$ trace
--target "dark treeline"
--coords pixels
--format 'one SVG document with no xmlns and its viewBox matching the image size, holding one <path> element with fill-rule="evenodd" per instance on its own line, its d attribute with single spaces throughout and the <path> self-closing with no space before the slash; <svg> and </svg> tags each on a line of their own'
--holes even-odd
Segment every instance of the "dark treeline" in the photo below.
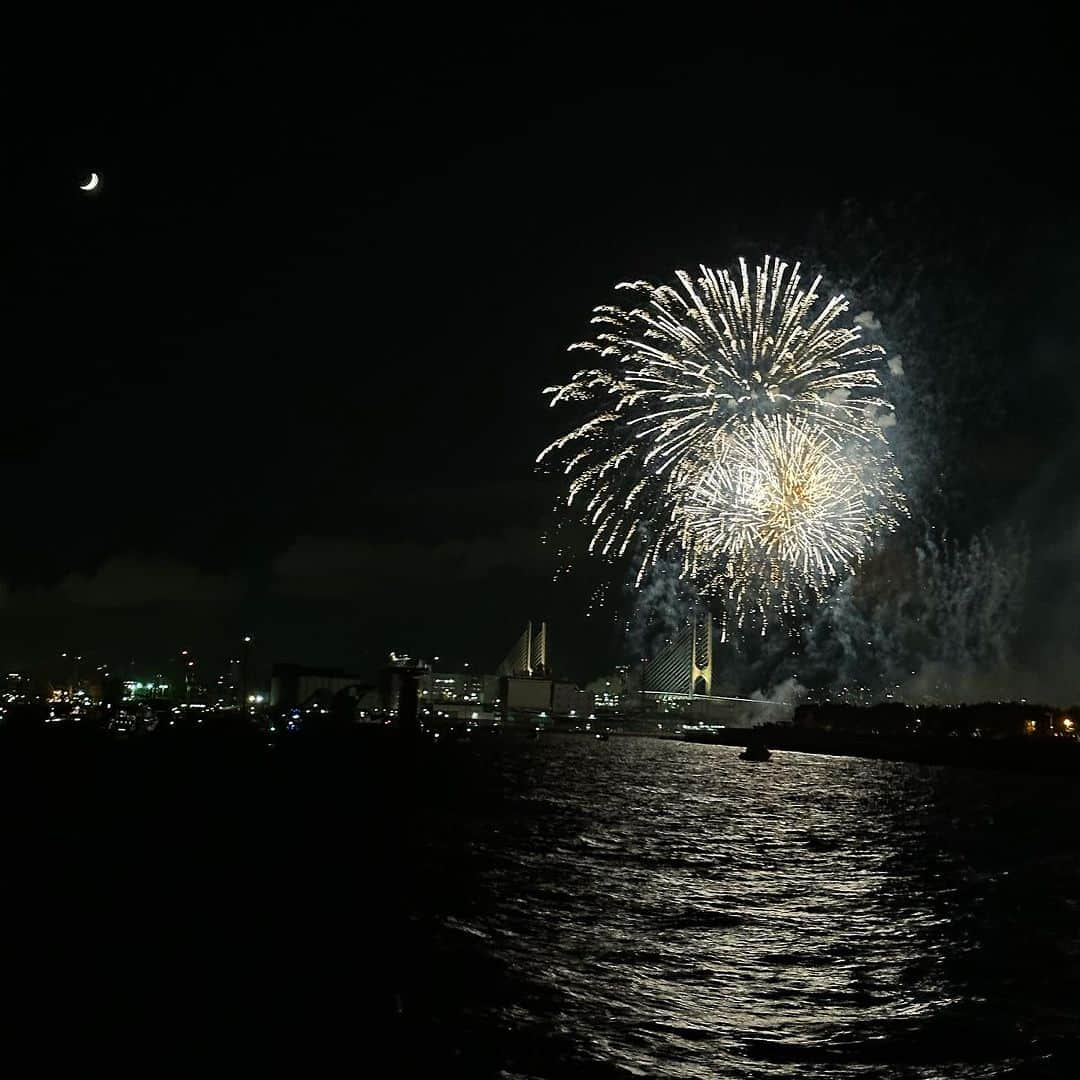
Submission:
<svg viewBox="0 0 1080 1080">
<path fill-rule="evenodd" d="M 1080 720 L 1080 707 L 1064 710 L 1045 705 L 1022 702 L 991 702 L 959 706 L 911 705 L 897 702 L 863 706 L 837 703 L 805 704 L 796 709 L 793 720 L 794 725 L 801 728 L 859 734 L 988 737 L 1073 735 Z"/>
</svg>

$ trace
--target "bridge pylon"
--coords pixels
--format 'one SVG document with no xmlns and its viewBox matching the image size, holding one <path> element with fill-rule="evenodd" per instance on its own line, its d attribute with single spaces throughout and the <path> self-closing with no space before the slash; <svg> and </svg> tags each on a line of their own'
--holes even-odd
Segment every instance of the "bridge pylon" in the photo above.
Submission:
<svg viewBox="0 0 1080 1080">
<path fill-rule="evenodd" d="M 695 603 L 688 625 L 655 657 L 644 665 L 642 675 L 642 689 L 649 692 L 697 696 L 710 696 L 712 692 L 713 646 L 712 615 L 708 608 Z"/>
</svg>

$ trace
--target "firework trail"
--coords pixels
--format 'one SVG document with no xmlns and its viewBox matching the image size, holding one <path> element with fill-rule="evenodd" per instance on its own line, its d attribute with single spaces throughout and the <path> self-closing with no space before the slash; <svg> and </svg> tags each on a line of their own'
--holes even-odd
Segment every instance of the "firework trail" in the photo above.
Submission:
<svg viewBox="0 0 1080 1080">
<path fill-rule="evenodd" d="M 902 509 L 898 480 L 880 423 L 892 408 L 877 392 L 882 384 L 874 365 L 884 350 L 860 342 L 860 327 L 839 322 L 849 305 L 838 295 L 819 305 L 820 276 L 803 288 L 799 267 L 767 257 L 752 272 L 741 259 L 737 276 L 702 266 L 697 279 L 679 270 L 675 286 L 639 282 L 618 286 L 643 296 L 643 305 L 627 309 L 607 306 L 594 309 L 595 339 L 570 347 L 595 353 L 607 366 L 581 370 L 568 384 L 546 388 L 552 404 L 577 403 L 587 411 L 582 423 L 541 451 L 537 461 L 560 460 L 568 483 L 567 506 L 577 510 L 593 531 L 589 551 L 618 558 L 648 534 L 637 580 L 660 559 L 679 556 L 685 573 L 705 588 L 727 587 L 739 624 L 747 614 L 785 612 L 853 567 L 867 550 L 874 530 Z M 844 525 L 848 538 L 830 532 L 830 523 Z M 740 497 L 734 506 L 723 502 L 730 488 Z M 843 489 L 832 496 L 823 491 L 831 480 Z M 829 544 L 810 551 L 812 539 Z M 859 464 L 843 464 L 853 454 Z"/>
</svg>

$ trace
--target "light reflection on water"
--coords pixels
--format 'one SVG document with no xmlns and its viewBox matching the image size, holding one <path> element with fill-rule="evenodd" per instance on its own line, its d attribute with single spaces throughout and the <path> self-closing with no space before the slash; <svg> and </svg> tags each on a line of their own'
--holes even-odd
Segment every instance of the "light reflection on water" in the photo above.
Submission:
<svg viewBox="0 0 1080 1080">
<path fill-rule="evenodd" d="M 464 822 L 474 883 L 467 903 L 443 921 L 444 935 L 500 964 L 511 984 L 488 1000 L 481 990 L 461 1005 L 505 1039 L 505 1075 L 569 1075 L 590 1064 L 607 1070 L 586 1075 L 711 1076 L 1000 1076 L 1025 1063 L 1062 1075 L 1078 1028 L 1078 934 L 1072 902 L 1079 874 L 1071 832 L 1076 804 L 1071 782 L 785 753 L 763 764 L 740 762 L 735 749 L 633 738 L 599 743 L 567 737 L 526 744 L 510 740 L 476 750 L 505 800 L 487 819 Z"/>
</svg>

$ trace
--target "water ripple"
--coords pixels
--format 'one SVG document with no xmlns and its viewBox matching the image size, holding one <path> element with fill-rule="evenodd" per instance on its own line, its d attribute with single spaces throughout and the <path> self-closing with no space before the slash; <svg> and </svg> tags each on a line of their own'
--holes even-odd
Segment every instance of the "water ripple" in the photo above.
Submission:
<svg viewBox="0 0 1080 1080">
<path fill-rule="evenodd" d="M 553 738 L 528 744 L 509 739 L 475 750 L 500 802 L 497 823 L 465 823 L 474 885 L 465 911 L 445 920 L 446 930 L 503 967 L 511 987 L 472 1004 L 503 1032 L 505 1076 L 618 1075 L 681 1077 L 883 1076 L 971 1078 L 1008 1075 L 1028 1065 L 1043 1075 L 1068 1075 L 1080 1026 L 1080 931 L 1076 918 L 1080 865 L 1071 829 L 1079 800 L 1069 782 L 786 753 L 762 766 L 738 761 L 736 750 L 648 740 L 589 741 Z"/>
</svg>

